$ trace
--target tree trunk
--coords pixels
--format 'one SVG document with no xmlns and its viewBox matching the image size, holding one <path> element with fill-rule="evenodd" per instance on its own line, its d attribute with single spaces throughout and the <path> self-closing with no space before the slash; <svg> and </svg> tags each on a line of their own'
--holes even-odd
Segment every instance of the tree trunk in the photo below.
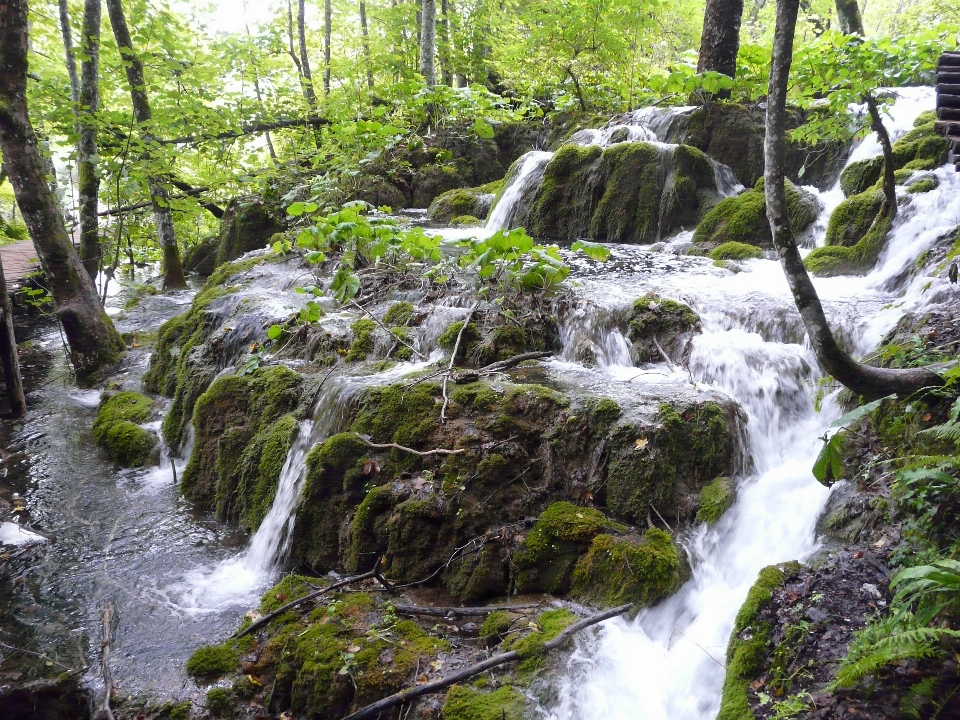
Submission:
<svg viewBox="0 0 960 720">
<path fill-rule="evenodd" d="M 299 47 L 299 64 L 304 95 L 311 109 L 315 109 L 317 103 L 307 49 L 305 26 L 305 0 L 298 0 L 298 10 L 297 23 Z"/>
<path fill-rule="evenodd" d="M 854 35 L 865 36 L 865 32 L 860 9 L 857 0 L 835 0 L 835 4 L 838 16 L 841 31 L 845 34 Z"/>
<path fill-rule="evenodd" d="M 0 145 L 16 197 L 50 287 L 57 309 L 56 314 L 62 325 L 70 347 L 71 358 L 79 375 L 86 376 L 115 361 L 124 347 L 123 342 L 102 308 L 93 282 L 82 266 L 67 234 L 62 217 L 46 182 L 43 162 L 27 111 L 26 96 L 27 61 L 27 0 L 0 0 L 0 66 L 5 69 L 0 75 Z"/>
<path fill-rule="evenodd" d="M 69 17 L 69 13 L 67 0 L 58 0 L 59 14 L 59 18 L 65 53 L 65 62 L 70 83 L 71 97 L 74 107 L 78 103 L 80 92 L 76 61 L 73 50 L 72 33 Z"/>
<path fill-rule="evenodd" d="M 260 110 L 262 116 L 264 113 L 264 106 L 262 94 L 259 81 L 259 71 L 257 64 L 253 63 L 255 92 Z M 279 164 L 276 152 L 272 140 L 270 132 L 268 130 L 265 134 L 265 138 L 269 154 L 274 165 L 278 166 Z M 244 11 L 245 29 L 248 39 L 252 41 L 252 35 L 249 29 L 246 12 L 247 9 L 246 0 L 244 0 L 243 5 Z"/>
<path fill-rule="evenodd" d="M 777 18 L 766 115 L 765 164 L 764 184 L 767 213 L 779 259 L 816 356 L 826 372 L 855 393 L 871 401 L 893 393 L 906 397 L 926 387 L 943 385 L 943 379 L 925 368 L 903 369 L 885 369 L 868 366 L 856 361 L 837 344 L 826 318 L 821 303 L 801 257 L 790 225 L 786 201 L 784 176 L 786 100 L 799 2 L 795 0 L 777 0 Z"/>
<path fill-rule="evenodd" d="M 99 55 L 101 24 L 101 0 L 85 0 L 84 13 L 81 34 L 81 49 L 82 53 L 80 99 L 77 107 L 80 129 L 77 160 L 80 227 L 80 257 L 91 278 L 96 278 L 101 263 L 102 249 L 99 236 L 98 211 L 98 201 L 100 178 L 96 160 L 98 154 L 97 137 L 97 114 L 99 110 Z"/>
<path fill-rule="evenodd" d="M 743 11 L 743 0 L 707 0 L 704 15 L 704 22 L 697 70 L 698 74 L 710 71 L 719 72 L 732 78 L 736 77 L 737 58 L 740 41 L 740 30 Z M 698 99 L 703 100 L 714 97 L 723 98 L 729 97 L 729 90 L 721 91 L 715 96 L 703 93 Z"/>
<path fill-rule="evenodd" d="M 866 93 L 863 98 L 871 118 L 871 129 L 877 133 L 882 149 L 884 162 L 883 167 L 883 180 L 884 202 L 878 217 L 894 218 L 898 211 L 894 162 L 892 146 L 889 134 L 883 123 L 876 100 L 872 94 Z"/>
<path fill-rule="evenodd" d="M 443 84 L 454 88 L 454 75 L 452 63 L 452 49 L 449 14 L 449 4 L 448 0 L 441 0 L 441 23 L 442 33 L 440 47 L 440 54 L 443 80 Z"/>
<path fill-rule="evenodd" d="M 169 199 L 169 193 L 160 177 L 151 174 L 147 179 L 163 258 L 163 289 L 178 288 L 186 286 L 179 250 L 176 239 Z M 134 49 L 120 0 L 106 0 L 107 8 L 117 45 L 123 57 L 136 122 L 140 124 L 149 123 L 152 116 L 146 91 L 142 62 Z M 156 139 L 150 130 L 144 132 L 144 140 L 148 147 L 156 146 Z"/>
<path fill-rule="evenodd" d="M 324 75 L 323 79 L 324 93 L 324 97 L 328 97 L 330 93 L 331 75 L 331 45 L 332 23 L 332 7 L 331 0 L 324 0 Z"/>
<path fill-rule="evenodd" d="M 7 288 L 2 263 L 0 261 L 0 317 L 2 317 L 2 327 L 0 327 L 0 360 L 2 364 L 7 393 L 12 413 L 16 416 L 21 416 L 27 412 L 13 323 L 12 307 Z"/>
<path fill-rule="evenodd" d="M 436 85 L 435 59 L 436 6 L 436 0 L 422 0 L 419 67 L 420 73 L 424 78 L 427 85 L 432 87 Z"/>
<path fill-rule="evenodd" d="M 366 12 L 366 1 L 360 0 L 359 7 L 363 50 L 366 66 L 366 73 L 368 89 L 372 90 L 374 87 L 374 81 L 372 69 L 371 53 L 369 39 L 368 26 Z"/>
</svg>

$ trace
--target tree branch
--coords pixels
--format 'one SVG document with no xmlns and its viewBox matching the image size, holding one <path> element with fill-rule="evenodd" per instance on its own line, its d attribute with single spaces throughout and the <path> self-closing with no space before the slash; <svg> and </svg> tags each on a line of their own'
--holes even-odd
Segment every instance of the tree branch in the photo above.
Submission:
<svg viewBox="0 0 960 720">
<path fill-rule="evenodd" d="M 427 451 L 420 451 L 394 443 L 389 443 L 381 444 L 370 441 L 367 437 L 355 432 L 354 436 L 362 442 L 370 447 L 381 449 L 396 449 L 420 456 L 443 455 L 452 455 L 467 452 L 464 448 L 452 450 L 448 449 L 435 449 Z"/>
</svg>

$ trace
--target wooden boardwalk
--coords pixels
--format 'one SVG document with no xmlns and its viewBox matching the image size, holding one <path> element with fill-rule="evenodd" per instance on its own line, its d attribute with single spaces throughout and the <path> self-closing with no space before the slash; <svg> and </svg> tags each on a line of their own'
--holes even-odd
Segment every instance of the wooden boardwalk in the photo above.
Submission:
<svg viewBox="0 0 960 720">
<path fill-rule="evenodd" d="M 20 286 L 24 276 L 38 267 L 37 253 L 31 240 L 26 240 L 0 246 L 0 261 L 2 261 L 5 277 L 9 290 Z"/>
<path fill-rule="evenodd" d="M 956 169 L 960 172 L 960 53 L 954 52 L 946 52 L 939 58 L 937 69 L 937 112 L 938 120 L 934 126 L 937 130 L 946 136 L 954 158 Z"/>
</svg>

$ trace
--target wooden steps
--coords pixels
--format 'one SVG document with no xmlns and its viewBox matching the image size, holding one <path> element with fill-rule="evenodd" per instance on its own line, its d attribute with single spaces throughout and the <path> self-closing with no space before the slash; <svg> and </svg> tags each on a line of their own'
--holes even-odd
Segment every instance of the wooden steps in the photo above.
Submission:
<svg viewBox="0 0 960 720">
<path fill-rule="evenodd" d="M 954 157 L 955 169 L 960 173 L 960 52 L 947 52 L 942 54 L 937 63 L 936 110 L 938 118 L 934 126 L 936 131 L 944 135 L 947 139 L 949 148 Z"/>
</svg>

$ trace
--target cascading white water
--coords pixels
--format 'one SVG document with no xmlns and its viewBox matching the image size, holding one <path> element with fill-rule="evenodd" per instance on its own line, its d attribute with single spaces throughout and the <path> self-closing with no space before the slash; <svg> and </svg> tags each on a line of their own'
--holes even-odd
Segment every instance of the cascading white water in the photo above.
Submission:
<svg viewBox="0 0 960 720">
<path fill-rule="evenodd" d="M 552 153 L 540 151 L 532 151 L 527 153 L 519 160 L 519 164 L 516 174 L 504 191 L 500 199 L 492 210 L 486 224 L 485 229 L 491 233 L 503 229 L 509 229 L 509 224 L 513 216 L 517 203 L 522 196 L 525 190 L 542 177 L 543 171 L 549 161 L 553 157 Z"/>
<path fill-rule="evenodd" d="M 709 720 L 718 712 L 725 650 L 736 614 L 761 567 L 783 561 L 804 559 L 817 549 L 814 527 L 829 492 L 810 475 L 821 435 L 839 410 L 828 397 L 820 414 L 814 411 L 812 396 L 817 364 L 808 347 L 784 340 L 792 333 L 784 328 L 783 309 L 792 304 L 779 266 L 770 260 L 755 260 L 736 277 L 678 273 L 673 278 L 656 278 L 657 289 L 686 299 L 700 313 L 705 331 L 694 340 L 688 366 L 695 382 L 715 388 L 735 399 L 748 415 L 746 452 L 753 470 L 739 481 L 737 501 L 714 527 L 699 526 L 686 541 L 693 576 L 675 596 L 629 620 L 605 622 L 599 638 L 581 639 L 558 689 L 560 697 L 548 713 L 552 720 Z M 898 307 L 889 306 L 899 279 L 919 255 L 960 221 L 960 177 L 948 167 L 936 172 L 941 185 L 936 191 L 912 198 L 899 216 L 876 268 L 865 278 L 827 279 L 816 283 L 833 322 L 840 325 L 857 353 L 872 350 L 905 310 L 923 308 L 939 298 L 944 281 L 920 277 L 907 288 Z M 931 106 L 929 91 L 906 91 L 892 111 L 892 134 L 901 135 L 920 111 Z M 615 380 L 628 370 L 609 361 L 623 354 L 597 354 L 599 369 Z M 868 157 L 869 137 L 854 153 L 851 161 Z M 855 312 L 843 312 L 842 304 L 854 304 Z M 839 200 L 833 197 L 825 212 L 831 212 Z"/>
</svg>

